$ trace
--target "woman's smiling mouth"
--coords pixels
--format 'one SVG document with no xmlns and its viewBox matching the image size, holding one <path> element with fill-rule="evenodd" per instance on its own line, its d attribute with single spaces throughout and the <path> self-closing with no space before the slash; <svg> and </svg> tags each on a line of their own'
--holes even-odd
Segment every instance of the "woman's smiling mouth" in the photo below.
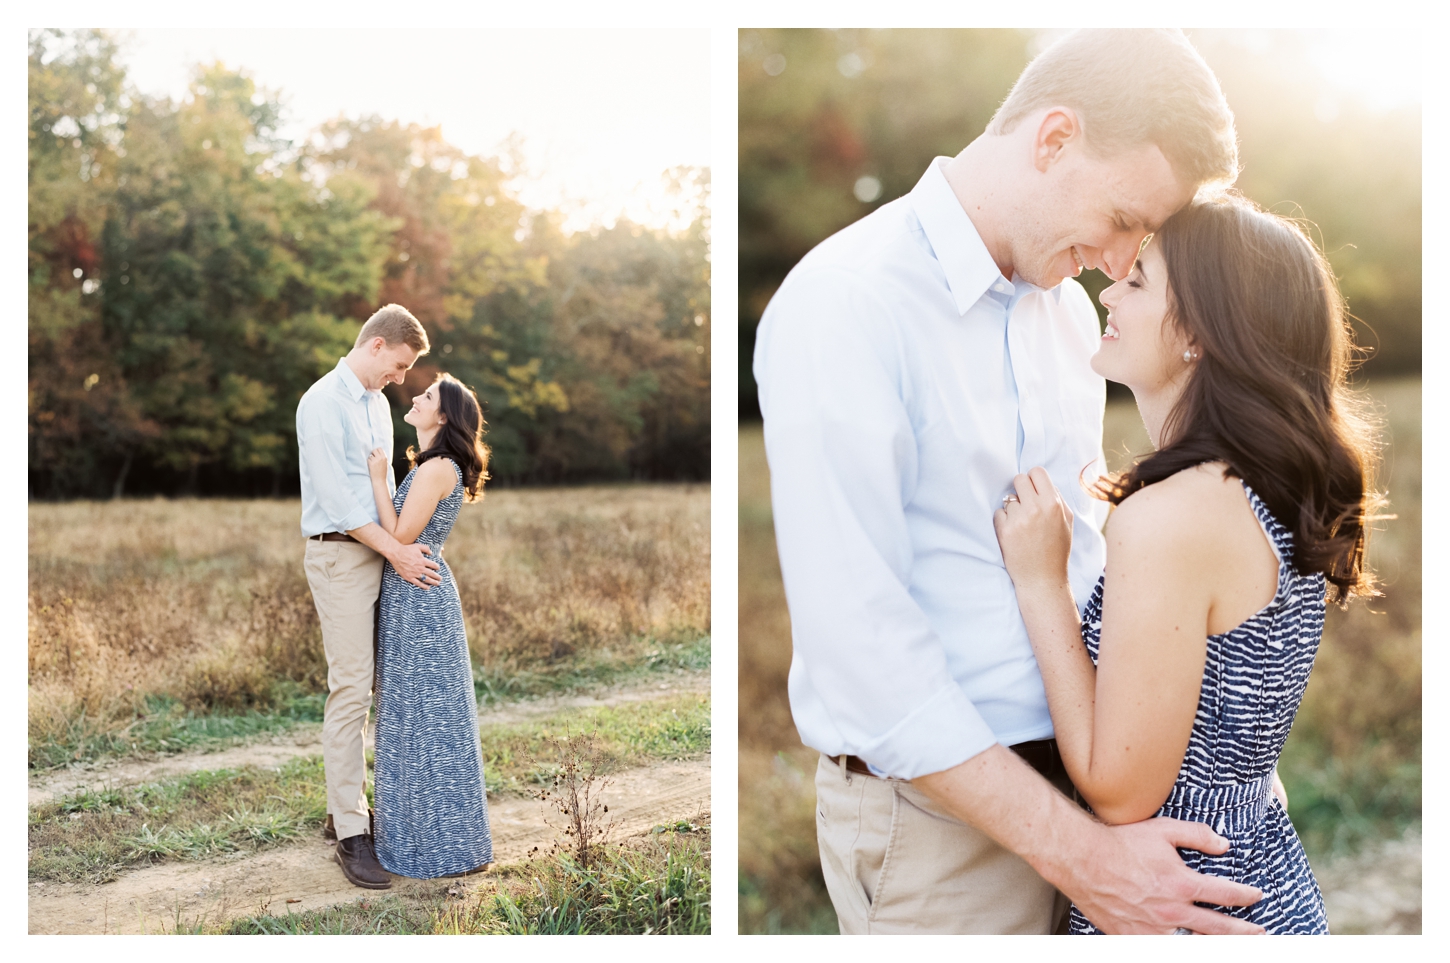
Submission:
<svg viewBox="0 0 1450 963">
<path fill-rule="evenodd" d="M 1119 336 L 1119 332 L 1109 319 L 1105 324 L 1105 328 L 1101 338 L 1104 340 L 1117 340 Z"/>
</svg>

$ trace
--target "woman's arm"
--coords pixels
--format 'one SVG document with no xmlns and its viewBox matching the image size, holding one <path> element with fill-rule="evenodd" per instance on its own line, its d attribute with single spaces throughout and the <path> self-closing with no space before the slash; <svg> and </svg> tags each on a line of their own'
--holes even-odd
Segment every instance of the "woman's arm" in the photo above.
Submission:
<svg viewBox="0 0 1450 963">
<path fill-rule="evenodd" d="M 1072 517 L 1044 471 L 1038 469 L 1016 480 L 1020 503 L 998 512 L 995 520 L 1004 556 L 1042 675 L 1060 751 L 1073 782 L 1104 822 L 1121 823 L 1148 818 L 1161 806 L 1180 768 L 1194 718 L 1205 656 L 1209 577 L 1203 569 L 1211 555 L 1200 534 L 1209 521 L 1193 511 L 1180 486 L 1161 483 L 1127 498 L 1109 519 L 1101 656 L 1096 670 L 1082 644 L 1078 613 L 1066 572 Z"/>
<path fill-rule="evenodd" d="M 458 481 L 450 459 L 442 457 L 436 457 L 425 462 L 417 468 L 392 534 L 400 543 L 409 544 L 416 539 L 431 518 L 440 500 L 450 493 Z"/>
<path fill-rule="evenodd" d="M 396 538 L 397 517 L 393 505 L 392 494 L 388 491 L 387 476 L 389 460 L 383 449 L 379 447 L 370 452 L 367 463 L 380 527 Z"/>
</svg>

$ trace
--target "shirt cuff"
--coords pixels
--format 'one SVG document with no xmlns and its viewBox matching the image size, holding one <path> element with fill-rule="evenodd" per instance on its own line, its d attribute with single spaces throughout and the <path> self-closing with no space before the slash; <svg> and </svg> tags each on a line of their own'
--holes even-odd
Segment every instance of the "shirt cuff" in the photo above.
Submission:
<svg viewBox="0 0 1450 963">
<path fill-rule="evenodd" d="M 339 524 L 338 531 L 345 533 L 362 527 L 368 524 L 377 522 L 377 520 L 360 509 L 348 514 Z"/>
<path fill-rule="evenodd" d="M 957 684 L 952 683 L 942 689 L 902 721 L 874 745 L 863 748 L 860 755 L 869 764 L 896 778 L 911 779 L 952 768 L 997 744 L 999 740 L 971 701 Z"/>
</svg>

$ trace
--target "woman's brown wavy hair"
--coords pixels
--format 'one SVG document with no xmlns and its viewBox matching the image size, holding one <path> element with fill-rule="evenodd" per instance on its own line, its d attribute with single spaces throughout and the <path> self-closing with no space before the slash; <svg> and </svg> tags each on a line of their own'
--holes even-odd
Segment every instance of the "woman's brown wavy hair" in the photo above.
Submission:
<svg viewBox="0 0 1450 963">
<path fill-rule="evenodd" d="M 481 441 L 486 426 L 476 394 L 451 375 L 444 373 L 438 375 L 433 384 L 439 391 L 439 409 L 445 420 L 429 447 L 417 453 L 411 445 L 406 452 L 411 467 L 436 457 L 452 458 L 462 471 L 465 501 L 477 501 L 483 497 L 483 485 L 490 477 L 487 472 L 490 449 Z"/>
<path fill-rule="evenodd" d="M 1302 573 L 1322 572 L 1331 586 L 1332 600 L 1344 605 L 1352 595 L 1373 594 L 1373 578 L 1364 566 L 1369 524 L 1383 500 L 1373 489 L 1379 442 L 1362 412 L 1365 404 L 1346 385 L 1355 350 L 1343 300 L 1326 259 L 1296 222 L 1268 213 L 1234 192 L 1193 204 L 1169 218 L 1150 242 L 1159 246 L 1167 266 L 1169 320 L 1191 341 L 1200 356 L 1161 433 L 1162 447 L 1119 476 L 1099 480 L 1096 493 L 1115 504 L 1142 488 L 1204 462 L 1223 461 L 1227 475 L 1243 479 L 1293 535 L 1293 566 Z"/>
</svg>

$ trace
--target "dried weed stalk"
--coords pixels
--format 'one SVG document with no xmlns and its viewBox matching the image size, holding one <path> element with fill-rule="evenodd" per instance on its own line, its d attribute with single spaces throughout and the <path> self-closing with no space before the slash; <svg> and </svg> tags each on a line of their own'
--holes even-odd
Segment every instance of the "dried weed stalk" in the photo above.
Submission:
<svg viewBox="0 0 1450 963">
<path fill-rule="evenodd" d="M 550 739 L 547 753 L 553 757 L 545 760 L 540 768 L 554 768 L 553 777 L 535 795 L 543 805 L 546 823 L 564 838 L 557 838 L 551 848 L 551 853 L 572 852 L 580 867 L 587 870 L 605 845 L 616 822 L 604 800 L 604 792 L 612 783 L 608 761 L 598 741 L 596 732 L 572 733 L 567 730 L 563 736 Z"/>
</svg>

